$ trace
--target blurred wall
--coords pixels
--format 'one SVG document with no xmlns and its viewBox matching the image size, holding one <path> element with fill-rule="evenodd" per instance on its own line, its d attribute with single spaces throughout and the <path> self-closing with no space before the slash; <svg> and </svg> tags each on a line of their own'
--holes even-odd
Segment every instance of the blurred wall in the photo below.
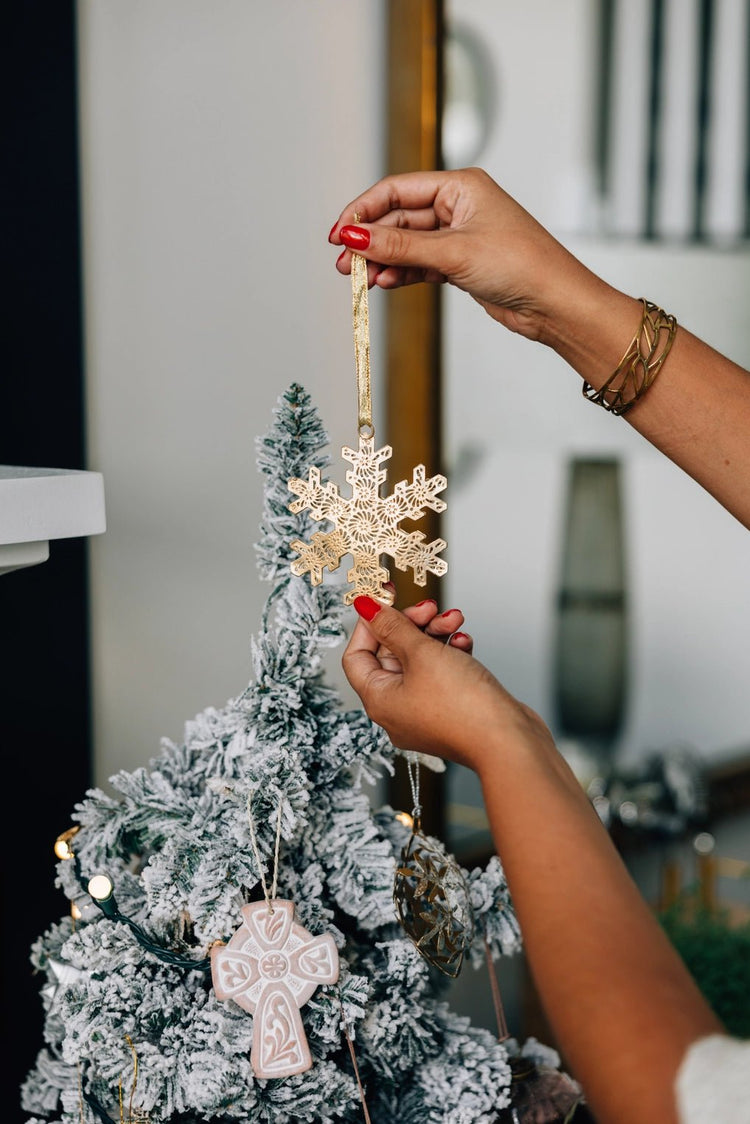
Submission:
<svg viewBox="0 0 750 1124">
<path fill-rule="evenodd" d="M 445 446 L 449 486 L 445 522 L 448 599 L 464 608 L 479 654 L 517 695 L 554 723 L 551 645 L 554 635 L 567 464 L 572 456 L 615 456 L 622 464 L 630 640 L 628 705 L 617 750 L 627 759 L 676 744 L 689 745 L 708 760 L 750 751 L 750 700 L 746 689 L 750 602 L 750 535 L 737 521 L 623 421 L 582 400 L 580 378 L 549 350 L 503 331 L 462 293 L 445 293 Z M 671 0 L 664 6 L 662 118 L 652 140 L 658 144 L 661 175 L 654 212 L 663 224 L 646 236 L 644 195 L 649 133 L 648 68 L 654 6 L 647 0 L 615 4 L 608 135 L 608 195 L 599 194 L 600 13 L 607 6 L 592 0 L 532 0 L 521 7 L 506 0 L 448 0 L 448 27 L 475 45 L 476 88 L 488 94 L 486 129 L 473 129 L 480 142 L 470 155 L 592 269 L 623 290 L 659 303 L 689 329 L 742 365 L 750 367 L 750 331 L 746 295 L 750 289 L 750 244 L 742 234 L 736 179 L 742 168 L 746 84 L 736 81 L 746 36 L 747 7 L 728 0 L 715 6 L 706 147 L 705 224 L 697 239 L 690 228 L 691 151 L 698 143 L 694 126 L 697 84 L 698 4 Z"/>
<path fill-rule="evenodd" d="M 83 0 L 78 4 L 88 438 L 90 467 L 104 474 L 108 528 L 91 546 L 95 782 L 103 785 L 114 772 L 148 764 L 164 736 L 180 741 L 184 724 L 207 706 L 223 706 L 250 678 L 249 643 L 269 589 L 256 575 L 254 549 L 263 498 L 253 441 L 268 428 L 277 399 L 295 379 L 310 392 L 329 431 L 335 466 L 343 444 L 354 440 L 357 420 L 350 286 L 334 269 L 336 251 L 326 243 L 328 231 L 344 204 L 383 173 L 384 5 L 378 0 L 352 4 L 344 0 L 275 0 L 274 4 L 243 0 L 135 0 L 109 4 Z M 371 308 L 375 417 L 382 416 L 378 342 L 383 311 L 374 298 Z M 341 681 L 339 648 L 332 653 L 332 675 Z"/>
</svg>

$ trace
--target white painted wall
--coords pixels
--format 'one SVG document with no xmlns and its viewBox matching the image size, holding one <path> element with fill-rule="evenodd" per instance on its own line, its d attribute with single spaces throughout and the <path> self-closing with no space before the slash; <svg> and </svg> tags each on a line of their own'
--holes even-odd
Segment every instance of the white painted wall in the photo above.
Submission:
<svg viewBox="0 0 750 1124">
<path fill-rule="evenodd" d="M 255 469 L 254 438 L 266 430 L 279 395 L 296 379 L 311 392 L 331 436 L 335 465 L 342 445 L 356 438 L 356 399 L 350 287 L 334 270 L 336 252 L 326 241 L 341 206 L 383 172 L 384 6 L 380 0 L 273 0 L 112 0 L 81 0 L 78 4 L 89 465 L 104 475 L 108 528 L 91 546 L 95 780 L 102 785 L 114 772 L 149 763 L 163 735 L 180 741 L 184 723 L 208 705 L 221 706 L 248 683 L 249 643 L 269 588 L 256 576 L 254 549 L 261 509 L 261 480 Z M 383 415 L 378 342 L 383 310 L 374 296 L 371 305 L 375 419 Z M 340 650 L 335 650 L 331 673 L 339 676 Z"/>
</svg>

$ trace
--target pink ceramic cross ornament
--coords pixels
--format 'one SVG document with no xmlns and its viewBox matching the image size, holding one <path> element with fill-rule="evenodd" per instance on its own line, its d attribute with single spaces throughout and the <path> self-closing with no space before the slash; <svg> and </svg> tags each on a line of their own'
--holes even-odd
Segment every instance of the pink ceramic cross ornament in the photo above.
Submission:
<svg viewBox="0 0 750 1124">
<path fill-rule="evenodd" d="M 260 1078 L 280 1078 L 304 1071 L 312 1067 L 312 1058 L 299 1011 L 320 984 L 336 983 L 339 975 L 338 951 L 330 933 L 315 937 L 293 920 L 294 904 L 290 901 L 275 899 L 269 904 L 264 901 L 245 905 L 242 910 L 243 923 L 226 945 L 214 947 L 211 952 L 211 967 L 214 990 L 219 999 L 232 1000 L 254 1016 L 251 1062 L 255 1075 Z"/>
</svg>

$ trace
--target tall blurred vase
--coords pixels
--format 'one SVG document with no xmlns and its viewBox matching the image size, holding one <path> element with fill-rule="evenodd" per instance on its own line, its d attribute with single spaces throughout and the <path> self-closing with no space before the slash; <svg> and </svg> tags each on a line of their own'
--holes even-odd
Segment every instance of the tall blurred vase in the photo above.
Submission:
<svg viewBox="0 0 750 1124">
<path fill-rule="evenodd" d="M 578 745 L 599 773 L 607 773 L 624 717 L 627 688 L 627 620 L 624 524 L 620 465 L 616 459 L 573 458 L 569 463 L 555 642 L 554 687 L 559 735 Z"/>
</svg>

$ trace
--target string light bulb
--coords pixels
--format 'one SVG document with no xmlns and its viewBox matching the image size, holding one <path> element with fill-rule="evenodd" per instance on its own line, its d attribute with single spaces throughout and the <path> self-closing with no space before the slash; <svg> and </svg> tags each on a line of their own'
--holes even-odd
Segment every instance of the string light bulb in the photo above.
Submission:
<svg viewBox="0 0 750 1124">
<path fill-rule="evenodd" d="M 94 875 L 86 881 L 80 866 L 79 860 L 71 846 L 71 841 L 80 829 L 77 825 L 58 835 L 54 848 L 56 856 L 62 860 L 73 860 L 79 884 L 88 894 L 93 902 L 108 919 L 126 924 L 131 930 L 142 947 L 163 961 L 184 970 L 210 971 L 210 957 L 203 957 L 200 961 L 174 952 L 151 939 L 148 935 L 134 920 L 120 912 L 114 893 L 114 884 L 109 875 L 104 872 Z M 73 901 L 70 908 L 73 921 L 83 920 L 83 912 Z"/>
<path fill-rule="evenodd" d="M 89 894 L 105 914 L 110 917 L 117 917 L 119 912 L 114 893 L 114 884 L 107 874 L 101 873 L 90 878 L 87 885 L 87 890 Z"/>
<path fill-rule="evenodd" d="M 63 860 L 68 860 L 74 858 L 74 853 L 70 843 L 74 837 L 79 831 L 80 827 L 76 825 L 59 834 L 54 845 L 54 852 L 58 859 Z"/>
</svg>

